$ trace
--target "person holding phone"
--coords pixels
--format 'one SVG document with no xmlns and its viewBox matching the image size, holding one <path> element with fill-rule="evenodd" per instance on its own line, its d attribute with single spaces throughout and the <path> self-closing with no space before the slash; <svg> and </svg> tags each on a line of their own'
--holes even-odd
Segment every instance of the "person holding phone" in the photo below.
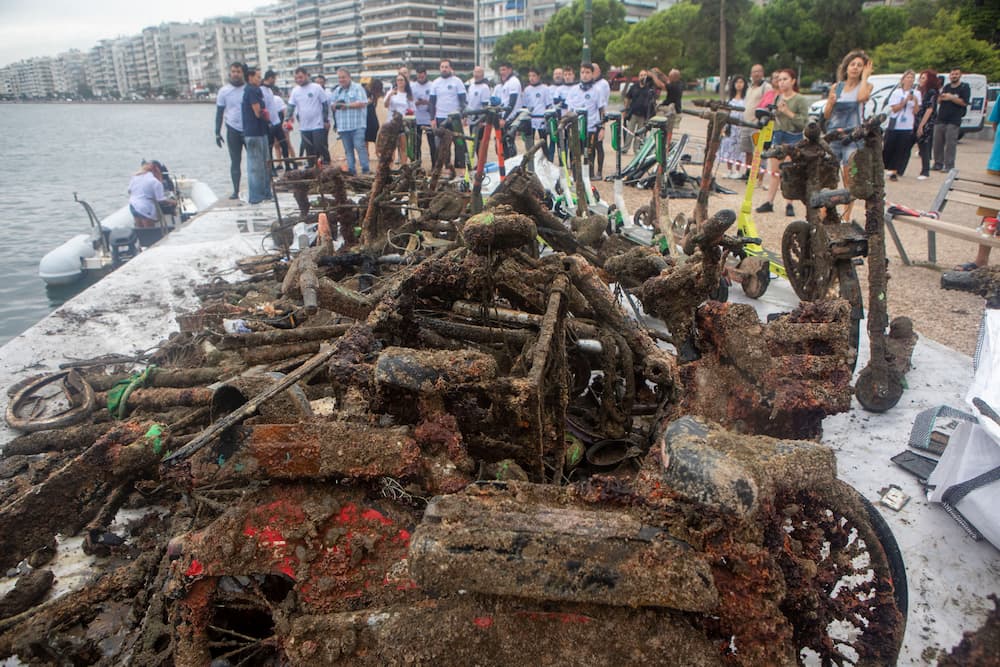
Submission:
<svg viewBox="0 0 1000 667">
<path fill-rule="evenodd" d="M 914 70 L 906 70 L 901 78 L 899 86 L 891 93 L 888 102 L 890 117 L 883 147 L 883 160 L 889 179 L 895 181 L 904 174 L 909 161 L 915 139 L 915 121 L 921 105 L 921 95 L 915 86 L 916 76 Z"/>
</svg>

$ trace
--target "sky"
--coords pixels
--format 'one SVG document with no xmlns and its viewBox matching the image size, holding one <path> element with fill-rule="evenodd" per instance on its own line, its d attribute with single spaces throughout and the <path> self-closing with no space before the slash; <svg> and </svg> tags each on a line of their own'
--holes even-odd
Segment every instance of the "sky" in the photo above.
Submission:
<svg viewBox="0 0 1000 667">
<path fill-rule="evenodd" d="M 252 1 L 222 0 L 171 0 L 167 2 L 133 0 L 0 0 L 0 67 L 25 58 L 40 56 L 52 56 L 71 48 L 87 50 L 101 39 L 138 33 L 145 27 L 168 21 L 196 21 L 215 16 L 246 12 L 257 6 L 269 4 L 267 0 Z"/>
</svg>

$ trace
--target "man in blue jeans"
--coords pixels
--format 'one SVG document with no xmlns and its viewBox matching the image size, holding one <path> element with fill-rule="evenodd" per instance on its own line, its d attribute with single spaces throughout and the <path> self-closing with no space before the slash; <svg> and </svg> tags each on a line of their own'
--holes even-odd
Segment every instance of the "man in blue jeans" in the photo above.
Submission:
<svg viewBox="0 0 1000 667">
<path fill-rule="evenodd" d="M 339 68 L 337 72 L 338 86 L 332 90 L 331 98 L 337 131 L 344 146 L 348 170 L 352 175 L 356 175 L 355 151 L 363 174 L 370 173 L 369 159 L 365 139 L 365 132 L 367 124 L 367 106 L 368 96 L 363 86 L 352 81 L 350 74 L 345 68 Z"/>
<path fill-rule="evenodd" d="M 246 82 L 241 109 L 244 140 L 247 152 L 247 169 L 249 193 L 248 198 L 250 204 L 256 204 L 271 198 L 270 181 L 266 164 L 270 151 L 270 125 L 264 97 L 260 85 L 262 79 L 260 71 L 252 66 L 246 69 Z"/>
</svg>

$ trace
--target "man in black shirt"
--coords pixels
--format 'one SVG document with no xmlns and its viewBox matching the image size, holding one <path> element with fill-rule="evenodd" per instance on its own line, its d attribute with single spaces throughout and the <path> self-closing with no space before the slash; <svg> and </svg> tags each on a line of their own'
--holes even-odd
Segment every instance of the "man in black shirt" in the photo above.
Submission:
<svg viewBox="0 0 1000 667">
<path fill-rule="evenodd" d="M 622 152 L 626 153 L 630 150 L 634 133 L 644 126 L 649 117 L 654 114 L 659 91 L 646 70 L 642 70 L 639 74 L 638 81 L 628 87 L 624 95 L 626 103 L 626 117 L 627 129 L 622 142 Z"/>
<path fill-rule="evenodd" d="M 962 71 L 957 67 L 952 69 L 949 75 L 949 83 L 942 87 L 939 97 L 939 103 L 933 139 L 934 170 L 949 171 L 954 168 L 956 149 L 962 119 L 965 115 L 971 96 L 970 85 L 961 82 Z"/>
</svg>

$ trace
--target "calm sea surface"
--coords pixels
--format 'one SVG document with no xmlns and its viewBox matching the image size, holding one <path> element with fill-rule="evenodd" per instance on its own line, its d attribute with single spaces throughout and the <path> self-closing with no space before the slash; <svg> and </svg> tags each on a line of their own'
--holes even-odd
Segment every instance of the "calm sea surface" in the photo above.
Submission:
<svg viewBox="0 0 1000 667">
<path fill-rule="evenodd" d="M 127 203 L 128 181 L 143 159 L 156 159 L 165 164 L 174 176 L 182 175 L 206 182 L 221 198 L 230 192 L 227 150 L 215 147 L 213 129 L 215 106 L 211 104 L 132 104 L 112 105 L 60 104 L 0 104 L 6 128 L 0 159 L 0 345 L 28 328 L 72 295 L 47 289 L 36 273 L 40 257 L 75 234 L 89 232 L 90 226 L 83 208 L 72 199 L 74 191 L 91 204 L 102 219 Z"/>
</svg>

